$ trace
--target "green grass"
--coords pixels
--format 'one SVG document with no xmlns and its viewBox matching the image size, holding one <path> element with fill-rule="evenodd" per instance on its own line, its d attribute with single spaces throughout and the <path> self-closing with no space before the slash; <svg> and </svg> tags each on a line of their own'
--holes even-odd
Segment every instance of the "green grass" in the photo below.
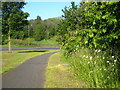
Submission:
<svg viewBox="0 0 120 90">
<path fill-rule="evenodd" d="M 48 66 L 46 70 L 46 81 L 44 87 L 47 88 L 82 88 L 85 84 L 81 81 L 74 77 L 74 76 L 73 72 L 70 72 L 68 64 L 65 63 L 60 60 L 60 56 L 59 53 L 55 53 L 57 54 L 53 54 L 50 58 L 48 64 Z"/>
<path fill-rule="evenodd" d="M 47 53 L 57 51 L 55 50 L 49 50 L 45 51 L 41 50 L 15 50 L 17 51 L 12 51 L 12 53 L 8 53 L 8 51 L 0 51 L 0 53 L 3 53 L 1 54 L 0 55 L 2 56 L 2 60 L 1 58 L 0 61 L 2 61 L 2 71 L 0 71 L 0 74 L 3 73 L 7 72 L 12 69 L 16 67 L 24 62 L 29 59 L 36 56 Z"/>
<path fill-rule="evenodd" d="M 35 41 L 33 38 L 28 38 L 24 40 L 20 40 L 20 39 L 11 39 L 11 46 L 12 48 L 17 48 L 17 47 L 36 47 L 37 48 L 39 47 L 39 48 L 55 48 L 59 46 L 54 46 L 54 45 L 58 45 L 58 43 L 56 41 L 55 38 L 52 38 L 47 40 Z M 6 45 L 0 45 L 0 46 L 2 46 L 2 48 L 7 48 L 8 46 L 7 44 Z M 39 45 L 45 45 L 45 46 L 39 46 Z M 6 42 L 8 41 L 6 40 Z M 48 45 L 47 47 L 46 45 Z M 34 45 L 33 44 L 34 44 Z M 50 46 L 51 45 L 51 46 Z M 52 46 L 53 45 L 53 46 Z"/>
<path fill-rule="evenodd" d="M 16 39 L 11 39 L 12 43 L 23 44 L 27 44 L 25 45 L 32 44 L 36 44 L 49 45 L 58 45 L 58 43 L 57 43 L 55 38 L 48 39 L 47 41 L 46 39 L 39 41 L 35 41 L 34 38 L 28 38 L 24 40 Z"/>
<path fill-rule="evenodd" d="M 31 43 L 36 44 L 49 45 L 57 45 L 59 44 L 55 41 L 51 39 L 48 40 L 36 41 L 31 42 Z"/>
<path fill-rule="evenodd" d="M 120 86 L 120 82 L 118 78 L 120 77 L 118 73 L 119 73 L 119 64 L 120 64 L 118 60 L 118 56 L 114 56 L 110 55 L 110 50 L 103 51 L 101 50 L 93 50 L 85 48 L 78 50 L 77 52 L 71 53 L 69 58 L 66 59 L 66 63 L 67 61 L 70 65 L 71 70 L 73 70 L 76 75 L 76 77 L 80 79 L 86 83 L 86 88 L 118 88 Z"/>
<path fill-rule="evenodd" d="M 25 45 L 16 45 L 12 44 L 11 47 L 11 48 L 15 48 L 26 47 L 26 48 L 29 47 L 34 47 L 36 46 Z M 0 45 L 0 47 L 4 48 L 8 48 L 8 47 L 7 43 L 6 45 Z M 37 48 L 38 47 L 36 47 L 36 48 Z"/>
</svg>

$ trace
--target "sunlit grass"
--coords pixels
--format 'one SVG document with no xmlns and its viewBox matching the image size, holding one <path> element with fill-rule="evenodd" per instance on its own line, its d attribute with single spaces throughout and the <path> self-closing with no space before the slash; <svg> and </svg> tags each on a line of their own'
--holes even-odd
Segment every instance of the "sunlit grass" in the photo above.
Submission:
<svg viewBox="0 0 120 90">
<path fill-rule="evenodd" d="M 58 42 L 54 38 L 48 39 L 47 40 L 44 39 L 44 40 L 41 40 L 41 41 L 35 41 L 34 38 L 28 38 L 24 40 L 20 40 L 20 39 L 11 39 L 11 46 L 12 48 L 17 48 L 17 47 L 36 47 L 36 48 L 42 48 L 42 47 L 45 48 L 46 47 L 46 48 L 55 48 L 60 46 L 57 46 L 58 45 Z M 8 48 L 8 45 L 6 44 L 5 45 L 0 45 L 0 47 L 2 46 L 2 48 Z M 47 45 L 49 45 L 47 46 Z M 7 42 L 7 41 L 6 41 Z M 41 45 L 41 46 L 40 45 Z M 44 46 L 45 45 L 45 46 Z M 55 46 L 56 45 L 56 46 Z"/>
<path fill-rule="evenodd" d="M 48 51 L 44 50 L 46 51 L 40 50 L 15 50 L 17 51 L 12 51 L 12 53 L 8 53 L 8 51 L 0 51 L 2 54 L 2 59 L 0 61 L 2 61 L 2 71 L 0 71 L 0 75 L 2 73 L 4 73 L 16 67 L 24 62 L 29 59 L 33 57 L 47 53 L 57 51 L 55 50 L 46 50 Z"/>
<path fill-rule="evenodd" d="M 46 81 L 44 87 L 47 88 L 80 88 L 84 86 L 85 84 L 81 81 L 77 79 L 74 77 L 74 73 L 72 72 L 70 72 L 69 67 L 69 65 L 67 63 L 60 61 L 60 58 L 59 53 L 55 53 L 57 54 L 52 55 L 49 60 L 47 69 L 46 70 Z"/>
</svg>

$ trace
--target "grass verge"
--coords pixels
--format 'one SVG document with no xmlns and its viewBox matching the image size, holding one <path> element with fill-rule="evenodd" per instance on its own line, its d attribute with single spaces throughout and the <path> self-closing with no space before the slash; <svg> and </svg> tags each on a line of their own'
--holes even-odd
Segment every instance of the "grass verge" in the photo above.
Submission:
<svg viewBox="0 0 120 90">
<path fill-rule="evenodd" d="M 48 63 L 48 67 L 46 69 L 46 81 L 44 85 L 45 88 L 82 88 L 85 84 L 81 81 L 74 77 L 73 71 L 72 73 L 69 69 L 69 68 L 68 64 L 60 60 L 60 56 L 59 53 L 55 53 L 57 54 L 53 54 L 50 58 Z"/>
<path fill-rule="evenodd" d="M 0 54 L 2 52 L 1 56 L 3 57 L 0 59 L 1 62 L 2 60 L 2 65 L 1 63 L 2 67 L 2 71 L 1 69 L 0 74 L 7 72 L 12 69 L 16 67 L 24 62 L 29 59 L 33 57 L 47 53 L 57 51 L 55 50 L 14 50 L 16 51 L 12 51 L 12 53 L 8 53 L 8 51 L 0 51 Z"/>
<path fill-rule="evenodd" d="M 39 48 L 37 47 L 42 48 L 58 48 L 59 46 L 58 47 L 58 42 L 56 41 L 56 37 L 53 37 L 53 38 L 45 40 L 37 41 L 34 40 L 34 38 L 28 38 L 24 40 L 16 39 L 11 39 L 11 46 L 12 48 L 25 47 L 34 47 Z M 4 48 L 8 48 L 8 45 L 6 44 L 2 45 L 0 45 L 0 47 Z M 7 41 L 9 40 L 5 40 L 5 43 L 9 42 Z"/>
</svg>

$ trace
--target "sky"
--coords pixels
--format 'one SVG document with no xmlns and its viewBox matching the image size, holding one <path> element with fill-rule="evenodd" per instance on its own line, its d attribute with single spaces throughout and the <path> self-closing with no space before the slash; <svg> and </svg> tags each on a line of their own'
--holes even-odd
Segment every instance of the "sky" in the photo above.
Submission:
<svg viewBox="0 0 120 90">
<path fill-rule="evenodd" d="M 26 19 L 30 20 L 31 19 L 35 19 L 38 17 L 36 16 L 41 16 L 42 20 L 44 20 L 50 18 L 59 17 L 63 15 L 62 8 L 63 10 L 66 5 L 68 7 L 72 4 L 69 2 L 27 2 L 27 3 L 22 10 L 25 12 L 27 12 L 31 15 Z M 80 2 L 76 2 L 76 5 L 80 4 L 78 3 Z"/>
</svg>

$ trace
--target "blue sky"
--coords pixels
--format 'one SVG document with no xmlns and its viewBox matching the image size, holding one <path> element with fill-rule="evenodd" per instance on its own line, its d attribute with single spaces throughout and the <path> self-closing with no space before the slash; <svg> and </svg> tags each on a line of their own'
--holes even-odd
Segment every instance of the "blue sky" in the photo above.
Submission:
<svg viewBox="0 0 120 90">
<path fill-rule="evenodd" d="M 42 20 L 50 18 L 62 16 L 61 15 L 64 13 L 60 10 L 64 9 L 65 6 L 69 6 L 68 7 L 71 5 L 70 2 L 27 2 L 27 3 L 24 7 L 23 11 L 26 12 L 27 12 L 31 15 L 28 17 L 28 20 L 32 19 L 36 19 L 37 16 L 41 16 Z M 76 4 L 79 4 L 79 2 L 76 2 Z"/>
</svg>

